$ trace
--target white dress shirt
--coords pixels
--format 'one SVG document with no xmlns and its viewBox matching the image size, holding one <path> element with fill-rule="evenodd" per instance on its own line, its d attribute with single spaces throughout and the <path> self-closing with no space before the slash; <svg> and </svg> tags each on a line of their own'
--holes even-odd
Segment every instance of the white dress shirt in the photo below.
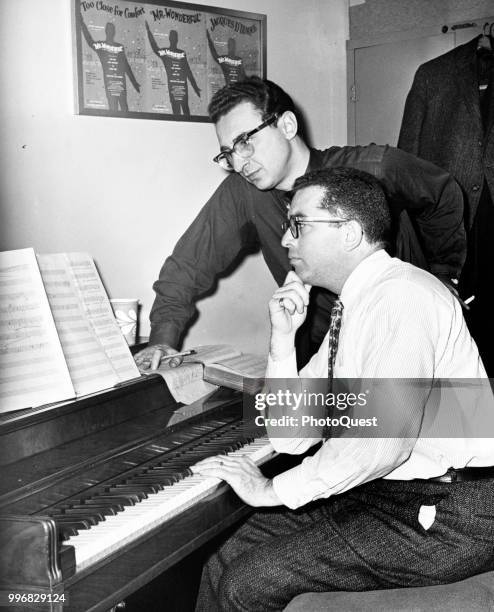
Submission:
<svg viewBox="0 0 494 612">
<path fill-rule="evenodd" d="M 399 416 L 390 436 L 379 438 L 365 437 L 331 438 L 324 443 L 319 451 L 294 468 L 275 477 L 273 481 L 275 491 L 286 507 L 297 508 L 315 499 L 328 497 L 379 477 L 403 480 L 435 477 L 443 474 L 450 468 L 494 465 L 494 439 L 486 437 L 494 431 L 494 401 L 476 345 L 468 332 L 459 302 L 442 283 L 429 273 L 379 250 L 361 262 L 348 278 L 340 295 L 344 308 L 334 371 L 335 378 L 366 379 L 424 379 L 431 381 L 438 379 L 485 379 L 471 382 L 484 387 L 483 401 L 470 403 L 464 401 L 465 395 L 456 395 L 455 389 L 431 393 L 421 405 L 411 406 L 412 401 L 402 410 L 393 406 Z M 306 368 L 297 373 L 295 351 L 286 359 L 276 361 L 269 357 L 266 377 L 271 379 L 292 378 L 326 378 L 328 369 L 328 334 Z M 302 437 L 294 430 L 291 438 L 276 436 L 276 429 L 267 427 L 276 451 L 294 454 L 303 453 L 318 440 Z"/>
</svg>

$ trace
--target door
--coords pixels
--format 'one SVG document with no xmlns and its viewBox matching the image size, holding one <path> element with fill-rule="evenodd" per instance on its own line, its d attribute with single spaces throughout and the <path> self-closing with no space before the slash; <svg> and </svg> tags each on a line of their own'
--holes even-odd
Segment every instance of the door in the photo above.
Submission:
<svg viewBox="0 0 494 612">
<path fill-rule="evenodd" d="M 355 114 L 355 144 L 368 144 L 372 142 L 379 144 L 397 144 L 405 100 L 416 70 L 420 64 L 453 48 L 454 44 L 454 34 L 442 34 L 431 37 L 394 42 L 355 49 L 355 93 L 356 97 Z"/>
</svg>

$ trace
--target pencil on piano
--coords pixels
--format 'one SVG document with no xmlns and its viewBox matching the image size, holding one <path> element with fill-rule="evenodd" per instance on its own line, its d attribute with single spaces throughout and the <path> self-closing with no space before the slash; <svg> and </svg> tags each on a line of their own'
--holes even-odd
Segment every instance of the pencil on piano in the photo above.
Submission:
<svg viewBox="0 0 494 612">
<path fill-rule="evenodd" d="M 160 359 L 162 360 L 169 359 L 177 357 L 180 357 L 192 355 L 196 354 L 196 350 L 191 349 L 186 351 L 167 355 L 165 355 Z"/>
</svg>

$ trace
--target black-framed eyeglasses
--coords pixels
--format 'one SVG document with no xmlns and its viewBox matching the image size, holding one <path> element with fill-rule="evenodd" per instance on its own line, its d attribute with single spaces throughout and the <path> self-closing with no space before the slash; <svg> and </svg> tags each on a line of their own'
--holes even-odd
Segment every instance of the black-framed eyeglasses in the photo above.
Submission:
<svg viewBox="0 0 494 612">
<path fill-rule="evenodd" d="M 311 217 L 295 216 L 291 216 L 286 222 L 282 223 L 282 229 L 284 234 L 289 228 L 293 237 L 293 238 L 297 239 L 300 234 L 300 228 L 304 226 L 304 224 L 309 223 L 323 223 L 337 225 L 341 225 L 348 222 L 350 219 L 331 219 Z"/>
<path fill-rule="evenodd" d="M 226 170 L 233 171 L 233 153 L 244 159 L 252 156 L 254 152 L 254 146 L 251 140 L 252 136 L 263 129 L 276 121 L 278 117 L 275 113 L 257 127 L 250 131 L 239 135 L 234 140 L 231 148 L 223 147 L 220 153 L 213 158 L 213 161 L 217 163 Z"/>
</svg>

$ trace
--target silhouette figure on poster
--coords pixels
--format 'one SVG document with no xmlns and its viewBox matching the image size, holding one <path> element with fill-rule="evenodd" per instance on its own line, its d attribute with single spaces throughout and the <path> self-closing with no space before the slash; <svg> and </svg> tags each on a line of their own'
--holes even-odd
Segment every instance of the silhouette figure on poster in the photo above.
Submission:
<svg viewBox="0 0 494 612">
<path fill-rule="evenodd" d="M 178 32 L 170 29 L 169 36 L 170 47 L 160 48 L 157 44 L 150 29 L 148 22 L 146 20 L 146 28 L 150 44 L 154 53 L 162 60 L 167 76 L 169 95 L 172 108 L 172 113 L 175 115 L 183 114 L 189 116 L 190 112 L 188 101 L 188 87 L 187 80 L 189 80 L 196 94 L 200 98 L 201 90 L 197 84 L 188 62 L 185 51 L 177 47 L 178 43 Z"/>
<path fill-rule="evenodd" d="M 80 20 L 82 32 L 87 43 L 97 54 L 100 60 L 102 66 L 105 90 L 108 102 L 109 111 L 128 111 L 126 77 L 127 75 L 136 91 L 140 93 L 140 86 L 134 75 L 126 57 L 124 46 L 120 43 L 115 41 L 115 26 L 112 22 L 108 22 L 105 27 L 106 39 L 103 41 L 95 41 L 92 37 L 81 15 Z"/>
<path fill-rule="evenodd" d="M 236 55 L 236 42 L 234 38 L 229 38 L 227 43 L 228 47 L 228 53 L 225 55 L 219 55 L 217 52 L 213 41 L 208 30 L 206 30 L 209 48 L 214 60 L 218 63 L 222 71 L 227 86 L 246 78 L 246 75 L 243 66 L 243 59 Z"/>
</svg>

